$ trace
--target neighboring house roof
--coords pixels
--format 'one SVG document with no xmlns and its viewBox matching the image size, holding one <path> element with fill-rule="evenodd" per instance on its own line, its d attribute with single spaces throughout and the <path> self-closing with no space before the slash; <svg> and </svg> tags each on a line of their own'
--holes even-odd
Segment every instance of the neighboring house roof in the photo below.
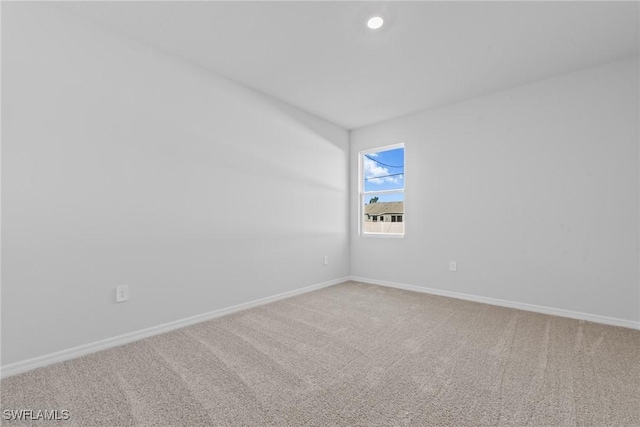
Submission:
<svg viewBox="0 0 640 427">
<path fill-rule="evenodd" d="M 404 214 L 404 209 L 403 202 L 379 202 L 375 203 L 370 203 L 365 205 L 365 215 L 374 215 L 397 214 Z"/>
</svg>

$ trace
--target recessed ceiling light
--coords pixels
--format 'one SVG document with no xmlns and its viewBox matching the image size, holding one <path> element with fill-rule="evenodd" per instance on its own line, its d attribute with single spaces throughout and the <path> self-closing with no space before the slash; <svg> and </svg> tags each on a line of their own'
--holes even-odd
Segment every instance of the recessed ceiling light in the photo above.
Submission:
<svg viewBox="0 0 640 427">
<path fill-rule="evenodd" d="M 367 26 L 371 29 L 376 29 L 381 28 L 384 22 L 382 18 L 378 16 L 377 16 L 370 18 L 367 23 Z"/>
</svg>

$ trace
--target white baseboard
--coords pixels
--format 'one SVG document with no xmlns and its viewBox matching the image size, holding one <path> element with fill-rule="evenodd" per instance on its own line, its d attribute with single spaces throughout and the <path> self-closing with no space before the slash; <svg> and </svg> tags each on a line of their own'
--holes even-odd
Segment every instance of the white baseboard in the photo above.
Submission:
<svg viewBox="0 0 640 427">
<path fill-rule="evenodd" d="M 610 325 L 634 329 L 640 329 L 640 322 L 630 320 L 615 318 L 592 314 L 530 304 L 498 299 L 449 291 L 440 290 L 432 288 L 411 285 L 352 276 L 350 280 L 389 287 L 454 298 L 499 306 L 546 314 L 575 319 Z"/>
<path fill-rule="evenodd" d="M 0 377 L 4 378 L 63 361 L 77 358 L 81 356 L 143 339 L 149 337 L 233 313 L 298 295 L 348 281 L 350 277 L 344 277 L 271 296 L 225 308 L 148 328 L 64 350 L 33 358 L 5 365 L 0 368 Z"/>
</svg>

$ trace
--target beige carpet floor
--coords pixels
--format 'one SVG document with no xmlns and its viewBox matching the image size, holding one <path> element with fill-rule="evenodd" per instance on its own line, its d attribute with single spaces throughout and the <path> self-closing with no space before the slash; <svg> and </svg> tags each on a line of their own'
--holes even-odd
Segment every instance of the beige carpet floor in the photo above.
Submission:
<svg viewBox="0 0 640 427">
<path fill-rule="evenodd" d="M 640 331 L 608 326 L 371 285 L 349 282 L 234 314 L 119 347 L 8 378 L 1 382 L 1 409 L 68 409 L 69 421 L 33 423 L 37 425 L 110 426 L 344 426 L 640 426 Z M 3 420 L 4 425 L 26 425 Z"/>
</svg>

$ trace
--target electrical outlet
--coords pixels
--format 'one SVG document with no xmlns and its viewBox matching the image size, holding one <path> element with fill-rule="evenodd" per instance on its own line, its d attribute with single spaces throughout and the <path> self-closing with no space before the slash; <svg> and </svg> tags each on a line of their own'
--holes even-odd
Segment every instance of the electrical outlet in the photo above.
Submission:
<svg viewBox="0 0 640 427">
<path fill-rule="evenodd" d="M 328 255 L 324 255 L 323 258 L 323 265 L 327 266 L 329 263 L 329 257 Z"/>
<path fill-rule="evenodd" d="M 129 289 L 128 285 L 122 285 L 116 287 L 116 302 L 123 302 L 129 300 Z"/>
<path fill-rule="evenodd" d="M 449 266 L 451 272 L 456 272 L 457 270 L 457 262 L 455 261 L 450 261 Z"/>
</svg>

